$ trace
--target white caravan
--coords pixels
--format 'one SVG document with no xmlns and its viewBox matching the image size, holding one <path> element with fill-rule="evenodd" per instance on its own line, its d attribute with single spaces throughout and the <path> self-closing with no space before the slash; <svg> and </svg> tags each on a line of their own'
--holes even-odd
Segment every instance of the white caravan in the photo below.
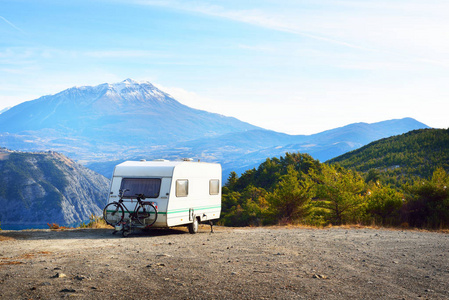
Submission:
<svg viewBox="0 0 449 300">
<path fill-rule="evenodd" d="M 221 186 L 222 174 L 221 165 L 215 163 L 195 162 L 190 160 L 176 161 L 159 160 L 149 161 L 126 161 L 116 166 L 114 170 L 108 202 L 118 201 L 120 197 L 120 191 L 126 191 L 123 198 L 124 204 L 129 211 L 133 210 L 136 203 L 136 194 L 145 194 L 145 201 L 154 202 L 158 212 L 156 221 L 152 227 L 166 228 L 174 226 L 187 225 L 191 234 L 197 232 L 199 222 L 210 221 L 212 231 L 212 220 L 220 218 L 221 208 Z"/>
</svg>

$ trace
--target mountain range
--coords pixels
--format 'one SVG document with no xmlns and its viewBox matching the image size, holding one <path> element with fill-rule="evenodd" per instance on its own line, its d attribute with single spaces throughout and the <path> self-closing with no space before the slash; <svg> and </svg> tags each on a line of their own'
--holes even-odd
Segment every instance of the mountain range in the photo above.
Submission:
<svg viewBox="0 0 449 300">
<path fill-rule="evenodd" d="M 234 118 L 191 108 L 182 104 L 169 95 L 148 82 L 138 82 L 128 78 L 123 82 L 112 84 L 105 83 L 97 86 L 74 87 L 53 95 L 46 96 L 20 104 L 0 114 L 0 146 L 18 150 L 31 151 L 55 150 L 62 153 L 109 177 L 116 163 L 127 159 L 154 158 L 176 159 L 187 157 L 208 161 L 221 162 L 224 176 L 231 171 L 241 172 L 258 165 L 267 158 L 282 155 L 286 152 L 305 152 L 320 160 L 324 161 L 360 147 L 378 139 L 404 133 L 416 129 L 429 127 L 411 118 L 392 120 L 372 124 L 357 123 L 311 135 L 290 135 L 264 129 L 241 121 Z"/>
<path fill-rule="evenodd" d="M 70 88 L 57 94 L 22 103 L 8 110 L 0 115 L 1 143 L 8 148 L 33 151 L 50 149 L 59 151 L 77 159 L 90 161 L 103 157 L 109 158 L 129 156 L 131 152 L 145 153 L 161 146 L 208 136 L 212 137 L 227 133 L 258 128 L 233 118 L 198 110 L 185 106 L 147 82 L 138 84 L 135 80 L 128 79 L 120 83 Z"/>
</svg>

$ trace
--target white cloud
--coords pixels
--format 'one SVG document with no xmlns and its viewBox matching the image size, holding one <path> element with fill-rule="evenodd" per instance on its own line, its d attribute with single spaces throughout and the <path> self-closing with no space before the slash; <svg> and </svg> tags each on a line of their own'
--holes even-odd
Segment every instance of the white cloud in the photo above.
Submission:
<svg viewBox="0 0 449 300">
<path fill-rule="evenodd" d="M 243 8 L 237 9 L 238 5 L 232 1 L 185 1 L 171 0 L 163 1 L 139 0 L 139 4 L 169 7 L 169 8 L 216 17 L 228 19 L 274 30 L 292 33 L 296 35 L 336 46 L 341 46 L 367 52 L 383 52 L 388 59 L 396 59 L 396 56 L 406 56 L 415 61 L 436 64 L 444 67 L 448 66 L 447 54 L 449 50 L 449 40 L 445 38 L 449 29 L 447 14 L 449 10 L 449 3 L 443 0 L 421 1 L 340 1 L 302 1 L 301 3 L 288 1 L 271 2 L 261 1 L 254 3 L 252 7 L 248 4 Z"/>
<path fill-rule="evenodd" d="M 8 20 L 2 16 L 0 16 L 0 20 L 1 19 L 5 22 L 10 26 L 16 30 L 22 33 L 25 33 L 22 29 L 18 27 Z"/>
</svg>

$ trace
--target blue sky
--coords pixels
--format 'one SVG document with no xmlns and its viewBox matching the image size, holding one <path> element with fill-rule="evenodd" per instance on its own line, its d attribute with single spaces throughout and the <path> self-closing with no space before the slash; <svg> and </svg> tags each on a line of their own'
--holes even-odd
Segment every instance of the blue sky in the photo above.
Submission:
<svg viewBox="0 0 449 300">
<path fill-rule="evenodd" d="M 357 122 L 376 122 L 395 118 L 412 117 L 432 127 L 449 128 L 449 92 L 449 2 L 445 0 L 414 1 L 410 0 L 380 1 L 278 0 L 243 1 L 117 0 L 113 1 L 91 0 L 0 0 L 0 109 L 76 86 L 120 82 L 127 78 L 151 82 L 189 106 L 234 117 L 265 128 L 292 134 L 310 134 Z"/>
</svg>

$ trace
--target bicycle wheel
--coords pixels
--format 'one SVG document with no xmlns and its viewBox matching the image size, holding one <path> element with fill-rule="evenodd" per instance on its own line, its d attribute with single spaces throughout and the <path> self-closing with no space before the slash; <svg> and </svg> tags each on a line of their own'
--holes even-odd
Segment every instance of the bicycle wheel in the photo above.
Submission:
<svg viewBox="0 0 449 300">
<path fill-rule="evenodd" d="M 146 226 L 144 227 L 149 227 L 153 225 L 156 221 L 157 217 L 157 211 L 155 207 L 149 202 L 142 202 L 142 203 L 138 208 L 136 213 L 136 217 L 138 221 L 140 224 Z"/>
<path fill-rule="evenodd" d="M 115 202 L 111 202 L 113 203 L 110 203 L 104 208 L 103 213 L 103 217 L 106 223 L 112 226 L 114 226 L 123 220 L 124 215 L 124 211 L 122 207 L 119 203 Z"/>
</svg>

